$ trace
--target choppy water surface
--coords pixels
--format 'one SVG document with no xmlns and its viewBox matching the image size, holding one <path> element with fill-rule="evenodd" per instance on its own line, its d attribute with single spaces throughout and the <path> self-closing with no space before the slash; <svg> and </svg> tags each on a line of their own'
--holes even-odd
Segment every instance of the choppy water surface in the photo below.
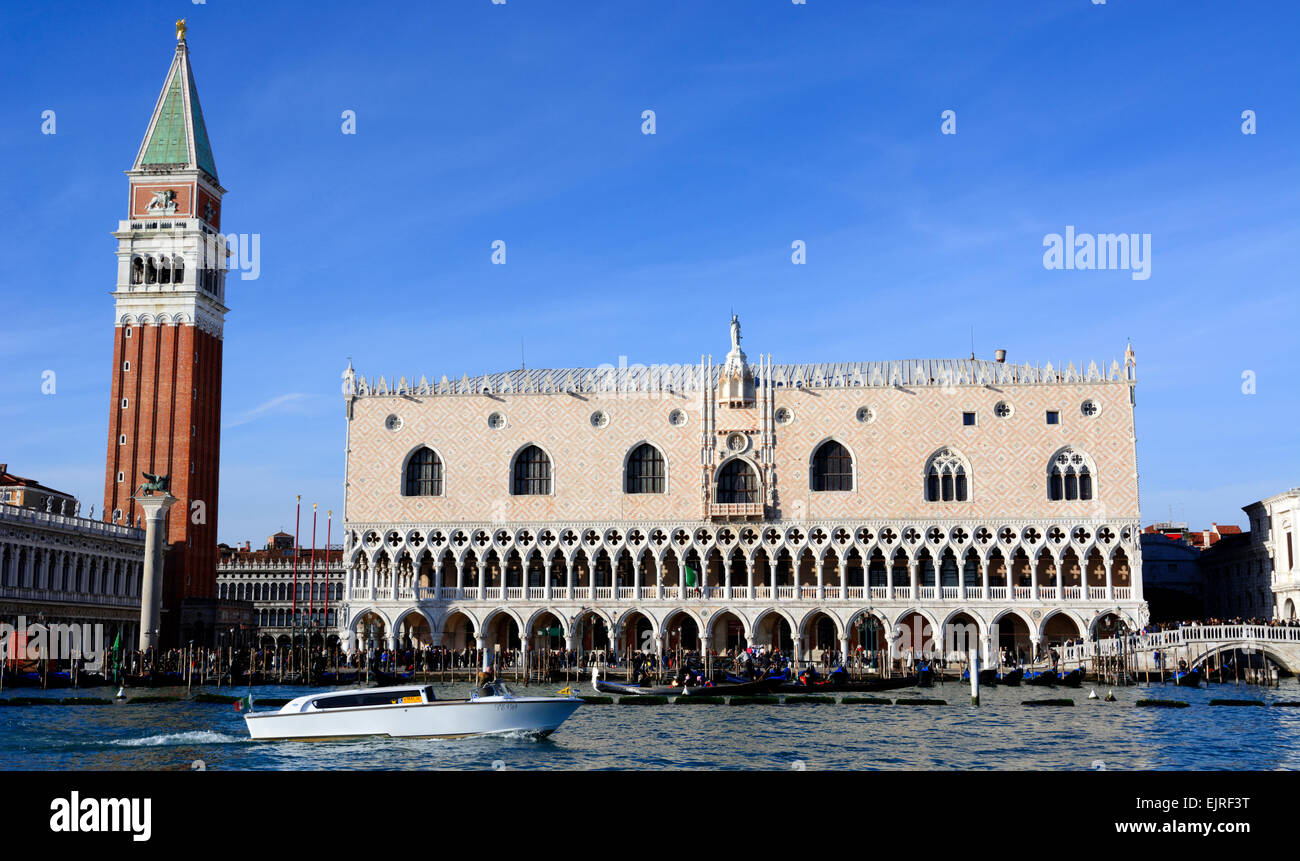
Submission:
<svg viewBox="0 0 1300 861">
<path fill-rule="evenodd" d="M 947 706 L 781 705 L 585 705 L 549 739 L 381 740 L 305 743 L 255 743 L 248 740 L 241 715 L 232 706 L 191 703 L 0 707 L 0 769 L 188 769 L 198 759 L 209 769 L 272 770 L 359 769 L 981 769 L 1294 769 L 1300 766 L 1300 708 L 1209 707 L 1210 698 L 1300 700 L 1300 685 L 1290 678 L 1277 690 L 1228 685 L 1196 690 L 1154 685 L 1114 689 L 1119 702 L 1089 701 L 1084 689 L 984 688 L 981 707 L 970 707 L 968 686 L 951 683 L 925 691 L 890 692 L 889 696 L 943 698 Z M 1192 704 L 1186 709 L 1134 708 L 1140 698 L 1178 699 Z M 254 688 L 255 696 L 287 698 L 305 693 L 306 688 Z M 1027 707 L 1024 700 L 1073 698 L 1073 708 Z M 113 696 L 109 689 L 48 692 L 50 696 Z M 439 696 L 465 696 L 467 685 L 438 686 Z M 3 697 L 42 695 L 29 690 L 5 691 Z M 185 693 L 157 689 L 137 694 Z M 530 695 L 552 690 L 533 686 Z"/>
</svg>

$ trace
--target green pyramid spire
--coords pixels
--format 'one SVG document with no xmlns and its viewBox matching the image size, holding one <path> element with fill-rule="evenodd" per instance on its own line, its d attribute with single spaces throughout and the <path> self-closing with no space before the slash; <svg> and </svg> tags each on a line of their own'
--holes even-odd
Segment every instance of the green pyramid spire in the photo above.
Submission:
<svg viewBox="0 0 1300 861">
<path fill-rule="evenodd" d="M 176 167 L 201 169 L 216 182 L 217 173 L 188 56 L 186 43 L 182 37 L 178 42 L 175 55 L 148 127 L 133 169 Z"/>
</svg>

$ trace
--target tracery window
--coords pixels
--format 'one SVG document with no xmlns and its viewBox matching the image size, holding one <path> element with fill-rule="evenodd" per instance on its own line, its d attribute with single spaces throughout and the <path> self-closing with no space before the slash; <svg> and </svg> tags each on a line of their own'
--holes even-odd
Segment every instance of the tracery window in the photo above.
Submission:
<svg viewBox="0 0 1300 861">
<path fill-rule="evenodd" d="M 643 443 L 635 448 L 628 457 L 625 476 L 625 492 L 630 494 L 651 493 L 664 493 L 666 484 L 666 471 L 664 458 L 659 449 L 648 443 Z"/>
<path fill-rule="evenodd" d="M 969 500 L 969 468 L 962 456 L 950 449 L 944 448 L 932 455 L 927 462 L 925 470 L 925 500 L 929 502 L 963 502 Z"/>
<path fill-rule="evenodd" d="M 718 474 L 717 485 L 717 502 L 725 504 L 753 504 L 759 501 L 758 479 L 752 467 L 747 461 L 740 458 L 734 458 L 723 465 Z"/>
<path fill-rule="evenodd" d="M 814 454 L 811 474 L 813 491 L 852 491 L 854 483 L 853 466 L 853 459 L 847 448 L 837 441 L 831 440 L 822 444 Z"/>
<path fill-rule="evenodd" d="M 1093 496 L 1093 469 L 1089 458 L 1083 453 L 1069 447 L 1058 452 L 1049 462 L 1047 480 L 1049 500 L 1060 501 L 1091 500 Z"/>
<path fill-rule="evenodd" d="M 550 457 L 537 445 L 529 445 L 516 456 L 513 471 L 512 494 L 517 495 L 549 495 L 551 490 L 552 471 Z"/>
<path fill-rule="evenodd" d="M 413 454 L 408 461 L 406 469 L 403 496 L 441 496 L 443 489 L 443 463 L 434 451 L 426 447 L 422 447 Z"/>
</svg>

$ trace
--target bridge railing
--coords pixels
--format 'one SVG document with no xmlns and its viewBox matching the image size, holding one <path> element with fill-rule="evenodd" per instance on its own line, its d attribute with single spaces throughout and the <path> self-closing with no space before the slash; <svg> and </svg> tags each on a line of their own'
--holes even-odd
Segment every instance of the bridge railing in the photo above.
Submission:
<svg viewBox="0 0 1300 861">
<path fill-rule="evenodd" d="M 1300 643 L 1300 627 L 1232 624 L 1228 625 L 1192 625 L 1170 630 L 1141 634 L 1128 634 L 1123 639 L 1123 651 L 1129 653 L 1159 650 L 1164 651 L 1195 643 L 1235 641 L 1245 643 L 1285 642 Z M 1064 647 L 1060 652 L 1062 660 L 1067 663 L 1080 663 L 1095 657 L 1112 657 L 1120 654 L 1120 639 L 1112 637 Z"/>
</svg>

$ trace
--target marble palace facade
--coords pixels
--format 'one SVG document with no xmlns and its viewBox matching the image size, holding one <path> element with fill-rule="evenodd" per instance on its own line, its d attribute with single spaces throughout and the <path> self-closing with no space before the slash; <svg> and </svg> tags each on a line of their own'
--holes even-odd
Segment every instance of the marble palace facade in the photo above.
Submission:
<svg viewBox="0 0 1300 861">
<path fill-rule="evenodd" d="M 777 645 L 809 658 L 820 649 L 901 648 L 960 627 L 986 650 L 1037 645 L 1143 623 L 1134 402 L 1136 366 L 1131 346 L 1120 364 L 1058 367 L 973 359 L 784 365 L 746 359 L 736 318 L 732 319 L 730 351 L 721 365 L 704 356 L 697 365 L 513 371 L 457 380 L 365 378 L 349 366 L 344 376 L 347 430 L 344 564 L 348 575 L 339 629 L 346 642 L 384 641 L 454 647 L 666 649 Z"/>
</svg>

